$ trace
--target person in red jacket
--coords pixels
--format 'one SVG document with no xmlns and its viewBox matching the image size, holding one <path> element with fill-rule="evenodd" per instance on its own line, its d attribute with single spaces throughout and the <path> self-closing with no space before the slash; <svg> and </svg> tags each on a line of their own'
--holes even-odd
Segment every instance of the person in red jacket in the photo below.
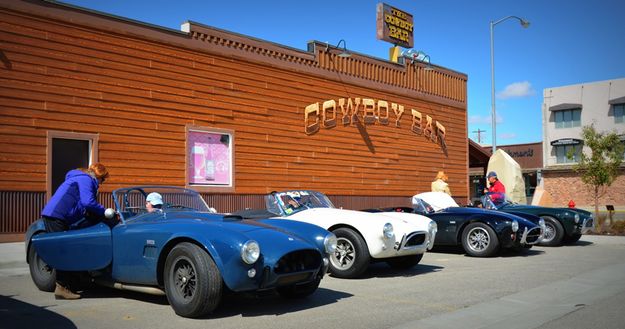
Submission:
<svg viewBox="0 0 625 329">
<path fill-rule="evenodd" d="M 489 192 L 494 193 L 505 193 L 505 186 L 498 180 L 496 172 L 492 171 L 487 174 L 487 179 L 489 183 L 489 188 L 484 190 L 484 194 Z"/>
<path fill-rule="evenodd" d="M 505 187 L 497 177 L 496 172 L 492 171 L 487 174 L 487 179 L 489 183 L 489 188 L 484 189 L 484 193 L 489 193 L 491 201 L 496 205 L 501 204 L 505 199 Z"/>
</svg>

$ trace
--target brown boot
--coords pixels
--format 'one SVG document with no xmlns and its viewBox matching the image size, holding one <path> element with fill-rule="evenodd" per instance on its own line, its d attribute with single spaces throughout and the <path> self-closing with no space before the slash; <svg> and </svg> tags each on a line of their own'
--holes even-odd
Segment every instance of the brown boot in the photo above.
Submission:
<svg viewBox="0 0 625 329">
<path fill-rule="evenodd" d="M 69 300 L 80 299 L 82 295 L 73 292 L 69 289 L 68 288 L 63 286 L 58 283 L 56 283 L 56 287 L 54 292 L 55 298 L 56 299 L 65 299 Z"/>
</svg>

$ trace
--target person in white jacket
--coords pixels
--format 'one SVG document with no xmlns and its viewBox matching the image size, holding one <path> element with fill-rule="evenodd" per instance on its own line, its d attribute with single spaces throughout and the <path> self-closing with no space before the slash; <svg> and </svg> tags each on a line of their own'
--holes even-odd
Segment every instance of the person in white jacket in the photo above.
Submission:
<svg viewBox="0 0 625 329">
<path fill-rule="evenodd" d="M 443 192 L 451 196 L 451 194 L 449 186 L 447 182 L 446 181 L 448 180 L 448 176 L 443 172 L 445 171 L 439 171 L 435 179 L 431 184 L 431 191 L 434 192 Z"/>
</svg>

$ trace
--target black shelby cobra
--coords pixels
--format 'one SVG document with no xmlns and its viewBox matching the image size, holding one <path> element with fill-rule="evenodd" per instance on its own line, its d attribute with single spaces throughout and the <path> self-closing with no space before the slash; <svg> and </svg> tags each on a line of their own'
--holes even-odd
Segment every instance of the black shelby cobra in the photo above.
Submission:
<svg viewBox="0 0 625 329">
<path fill-rule="evenodd" d="M 416 195 L 412 198 L 413 207 L 395 207 L 364 210 L 372 212 L 411 212 L 427 216 L 436 222 L 438 226 L 438 231 L 434 246 L 462 246 L 468 255 L 478 257 L 486 257 L 494 255 L 502 248 L 511 248 L 515 249 L 528 248 L 541 241 L 545 228 L 544 220 L 534 215 L 521 213 L 506 213 L 478 208 L 459 207 L 449 195 L 441 192 L 429 192 Z"/>
</svg>

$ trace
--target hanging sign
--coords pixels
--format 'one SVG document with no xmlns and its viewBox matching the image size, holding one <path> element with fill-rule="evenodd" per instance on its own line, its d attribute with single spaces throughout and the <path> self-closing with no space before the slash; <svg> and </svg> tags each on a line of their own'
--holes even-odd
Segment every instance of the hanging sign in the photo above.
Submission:
<svg viewBox="0 0 625 329">
<path fill-rule="evenodd" d="M 389 42 L 405 48 L 412 48 L 414 43 L 413 33 L 414 25 L 412 15 L 403 11 L 383 3 L 378 3 L 377 8 L 377 17 L 376 21 L 377 39 Z"/>
</svg>

